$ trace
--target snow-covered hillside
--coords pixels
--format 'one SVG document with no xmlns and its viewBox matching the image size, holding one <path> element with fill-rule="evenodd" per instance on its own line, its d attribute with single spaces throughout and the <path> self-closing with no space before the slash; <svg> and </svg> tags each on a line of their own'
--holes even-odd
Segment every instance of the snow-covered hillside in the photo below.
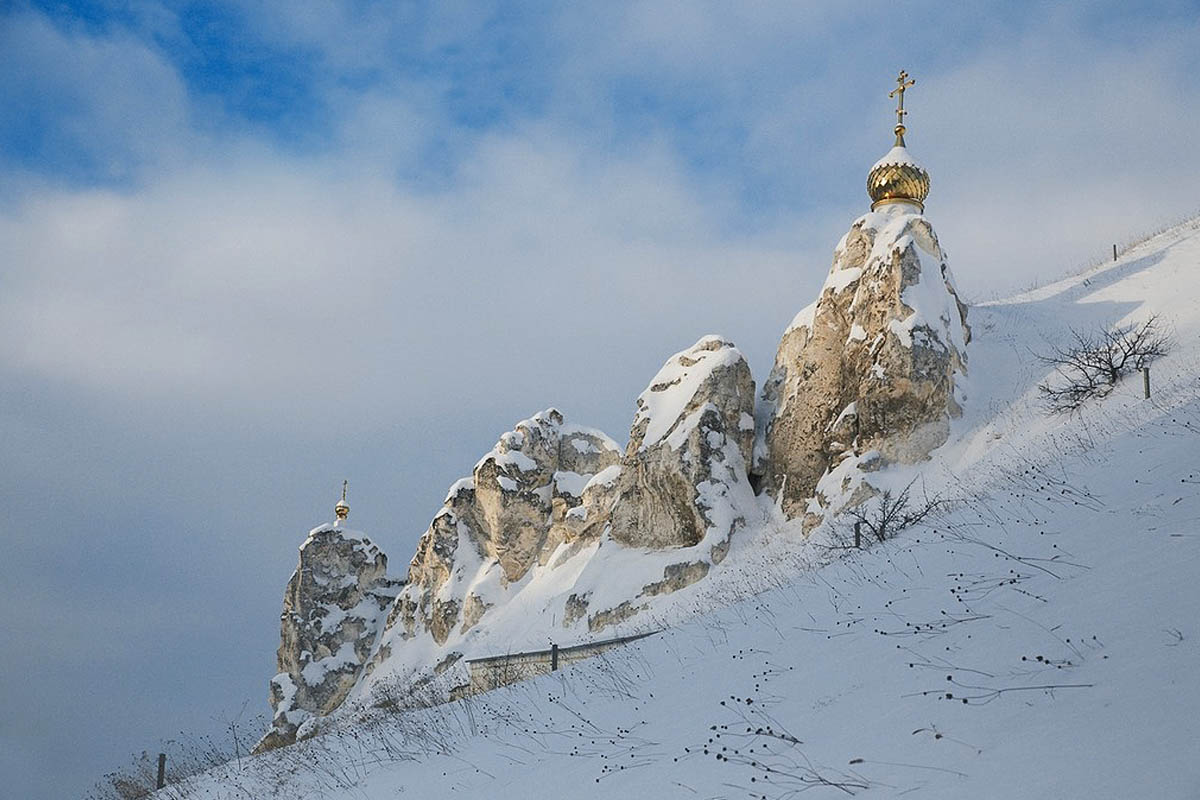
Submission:
<svg viewBox="0 0 1200 800">
<path fill-rule="evenodd" d="M 1017 297 L 971 308 L 971 368 L 959 386 L 964 411 L 930 461 L 873 474 L 875 485 L 945 502 L 938 515 L 862 552 L 846 549 L 846 523 L 823 525 L 806 538 L 799 523 L 762 509 L 770 522 L 735 536 L 721 579 L 675 595 L 645 627 L 670 623 L 663 632 L 548 676 L 433 708 L 399 712 L 367 694 L 335 713 L 317 738 L 216 769 L 158 793 L 171 798 L 298 797 L 364 798 L 525 796 L 536 791 L 560 797 L 790 797 L 804 789 L 816 796 L 1015 797 L 1194 798 L 1200 790 L 1200 457 L 1200 219 L 1133 247 L 1118 261 Z M 1142 322 L 1153 314 L 1170 327 L 1175 347 L 1153 366 L 1153 398 L 1144 400 L 1139 379 L 1069 416 L 1046 414 L 1036 391 L 1051 371 L 1035 357 L 1075 330 Z"/>
</svg>

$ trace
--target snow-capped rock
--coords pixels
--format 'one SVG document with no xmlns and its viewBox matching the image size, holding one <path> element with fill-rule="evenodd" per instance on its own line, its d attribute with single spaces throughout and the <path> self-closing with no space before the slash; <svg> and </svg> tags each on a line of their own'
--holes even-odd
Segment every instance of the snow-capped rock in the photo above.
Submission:
<svg viewBox="0 0 1200 800">
<path fill-rule="evenodd" d="M 562 542 L 580 537 L 591 528 L 584 515 L 571 512 L 606 494 L 607 478 L 593 486 L 593 478 L 618 464 L 620 447 L 602 432 L 565 423 L 562 413 L 549 409 L 517 424 L 514 429 L 502 435 L 494 448 L 476 463 L 472 476 L 452 485 L 443 507 L 420 540 L 409 570 L 408 583 L 389 616 L 388 629 L 399 623 L 407 638 L 427 629 L 438 644 L 445 643 L 456 624 L 468 630 L 483 618 L 490 604 L 484 597 L 472 593 L 471 584 L 494 564 L 499 565 L 498 583 L 504 586 L 520 581 L 535 564 L 544 564 Z"/>
<path fill-rule="evenodd" d="M 825 504 L 820 496 L 810 505 L 822 476 L 848 458 L 859 459 L 870 470 L 891 462 L 912 463 L 923 459 L 948 439 L 950 419 L 962 413 L 954 378 L 966 371 L 967 309 L 959 299 L 944 254 L 929 222 L 910 205 L 886 205 L 856 220 L 835 251 L 833 266 L 817 301 L 799 313 L 782 338 L 772 372 L 765 383 L 757 413 L 758 433 L 754 471 L 790 518 L 812 511 L 810 523 L 818 522 Z M 828 491 L 853 490 L 854 480 L 845 479 L 819 493 L 828 501 Z"/>
<path fill-rule="evenodd" d="M 745 358 L 729 341 L 711 335 L 671 358 L 639 398 L 626 452 L 601 431 L 568 424 L 559 410 L 549 409 L 520 422 L 477 462 L 470 476 L 454 483 L 416 549 L 404 587 L 396 596 L 376 642 L 375 627 L 348 628 L 330 643 L 319 674 L 304 659 L 309 640 L 328 628 L 285 619 L 280 674 L 273 683 L 277 713 L 276 729 L 264 741 L 272 746 L 294 740 L 300 726 L 340 705 L 359 679 L 362 700 L 369 703 L 373 686 L 395 681 L 426 681 L 453 669 L 443 683 L 462 673 L 461 659 L 491 654 L 512 646 L 511 632 L 535 641 L 564 633 L 577 641 L 624 624 L 669 596 L 706 578 L 729 551 L 732 534 L 762 514 L 747 477 L 753 442 L 754 385 Z M 384 580 L 382 565 L 375 574 L 341 565 L 345 577 L 330 576 L 322 585 Z M 289 610 L 332 602 L 327 598 L 291 599 L 297 590 L 289 586 Z M 314 543 L 339 535 L 333 528 L 314 531 Z M 307 542 L 299 575 L 313 568 Z M 329 557 L 350 558 L 335 549 Z M 338 571 L 327 564 L 321 574 Z M 321 678 L 317 688 L 307 677 Z M 290 616 L 308 618 L 303 610 Z"/>
<path fill-rule="evenodd" d="M 731 498 L 733 486 L 749 486 L 747 474 L 753 443 L 754 385 L 748 363 L 732 343 L 717 336 L 706 336 L 688 349 L 671 357 L 639 397 L 628 445 L 616 481 L 614 505 L 611 515 L 611 538 L 625 545 L 658 549 L 696 545 L 715 527 L 721 544 L 746 518 Z"/>
<path fill-rule="evenodd" d="M 551 408 L 517 424 L 477 463 L 472 475 L 453 484 L 442 508 L 420 540 L 405 586 L 392 608 L 375 659 L 386 675 L 426 674 L 430 665 L 457 652 L 479 657 L 513 645 L 505 630 L 539 642 L 568 630 L 575 641 L 628 622 L 666 596 L 699 582 L 728 554 L 732 535 L 750 520 L 760 524 L 762 513 L 749 483 L 747 466 L 753 446 L 754 385 L 744 356 L 727 340 L 710 335 L 669 360 L 639 399 L 629 442 L 623 456 L 617 443 L 599 431 L 567 424 L 560 412 Z M 544 613 L 544 628 L 535 621 Z"/>
<path fill-rule="evenodd" d="M 277 675 L 271 680 L 270 701 L 274 711 L 273 727 L 255 748 L 259 752 L 296 741 L 298 729 L 311 717 L 325 715 L 338 706 L 357 681 L 400 584 L 387 578 L 387 556 L 363 534 L 330 523 L 313 529 L 299 549 L 299 563 L 286 588 L 281 619 L 281 642 L 277 652 Z"/>
<path fill-rule="evenodd" d="M 822 296 L 788 329 L 759 407 L 756 437 L 755 388 L 748 363 L 731 341 L 708 335 L 667 361 L 639 397 L 626 449 L 599 431 L 568 424 L 560 412 L 551 408 L 517 424 L 454 485 L 416 548 L 404 588 L 397 595 L 378 638 L 368 615 L 331 624 L 306 621 L 326 597 L 288 599 L 295 619 L 285 623 L 279 675 L 273 683 L 277 727 L 263 742 L 288 742 L 310 715 L 328 714 L 359 681 L 355 702 L 371 702 L 373 686 L 393 681 L 464 680 L 463 660 L 534 645 L 562 634 L 575 642 L 635 629 L 639 622 L 696 596 L 720 569 L 743 527 L 761 530 L 767 519 L 750 481 L 751 464 L 791 517 L 804 512 L 811 500 L 858 488 L 869 465 L 918 460 L 946 439 L 949 418 L 959 412 L 953 377 L 964 369 L 968 328 L 937 241 L 924 217 L 892 208 L 860 218 L 840 245 Z M 365 588 L 384 574 L 348 565 L 321 569 Z"/>
</svg>

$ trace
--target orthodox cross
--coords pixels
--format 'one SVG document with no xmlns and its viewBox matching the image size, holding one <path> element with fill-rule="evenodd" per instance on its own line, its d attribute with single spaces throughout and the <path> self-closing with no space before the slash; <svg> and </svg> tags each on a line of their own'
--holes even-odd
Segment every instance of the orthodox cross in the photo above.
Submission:
<svg viewBox="0 0 1200 800">
<path fill-rule="evenodd" d="M 341 499 L 342 503 L 345 503 L 347 494 L 348 480 L 343 480 L 343 486 L 341 495 Z"/>
<path fill-rule="evenodd" d="M 897 88 L 888 93 L 889 98 L 898 96 L 898 105 L 896 110 L 897 116 L 897 125 L 903 125 L 903 117 L 907 112 L 904 108 L 904 94 L 907 89 L 915 85 L 915 80 L 909 78 L 907 71 L 901 70 L 897 79 Z"/>
</svg>

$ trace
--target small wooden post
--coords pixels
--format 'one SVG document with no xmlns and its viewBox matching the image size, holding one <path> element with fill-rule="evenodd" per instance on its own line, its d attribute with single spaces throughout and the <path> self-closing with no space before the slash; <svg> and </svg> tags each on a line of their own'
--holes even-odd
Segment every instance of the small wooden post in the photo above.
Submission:
<svg viewBox="0 0 1200 800">
<path fill-rule="evenodd" d="M 861 549 L 861 521 L 856 521 L 854 525 L 854 544 L 856 549 Z"/>
<path fill-rule="evenodd" d="M 557 644 L 551 644 L 551 671 L 557 671 L 558 667 L 558 651 L 559 649 Z"/>
<path fill-rule="evenodd" d="M 167 757 L 165 753 L 158 753 L 158 766 L 157 773 L 156 788 L 160 789 L 165 787 L 165 771 L 166 759 Z"/>
<path fill-rule="evenodd" d="M 1113 260 L 1116 261 L 1118 256 L 1117 255 L 1117 245 L 1113 243 Z"/>
<path fill-rule="evenodd" d="M 1150 396 L 1150 367 L 1142 367 L 1144 391 L 1144 397 L 1149 400 Z"/>
</svg>

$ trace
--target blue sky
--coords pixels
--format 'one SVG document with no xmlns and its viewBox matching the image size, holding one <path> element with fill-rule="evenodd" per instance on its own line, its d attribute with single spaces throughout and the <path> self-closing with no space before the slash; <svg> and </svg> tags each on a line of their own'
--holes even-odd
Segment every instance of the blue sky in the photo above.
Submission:
<svg viewBox="0 0 1200 800">
<path fill-rule="evenodd" d="M 1 604 L 5 636 L 0 661 L 0 775 L 15 798 L 74 797 L 105 771 L 181 732 L 214 733 L 242 709 L 266 712 L 282 592 L 307 529 L 328 519 L 343 477 L 351 480 L 352 521 L 382 544 L 399 574 L 449 486 L 516 421 L 550 405 L 623 440 L 637 395 L 665 358 L 712 331 L 735 339 L 762 382 L 787 321 L 816 295 L 838 238 L 866 208 L 865 172 L 891 145 L 891 84 L 900 67 L 912 73 L 908 145 L 934 176 L 927 208 L 967 298 L 982 300 L 1066 274 L 1128 239 L 1198 211 L 1195 132 L 1200 129 L 1200 8 L 1192 2 L 1055 4 L 606 2 L 593 4 L 296 2 L 246 3 L 6 3 L 0 9 L 0 395 Z"/>
</svg>

